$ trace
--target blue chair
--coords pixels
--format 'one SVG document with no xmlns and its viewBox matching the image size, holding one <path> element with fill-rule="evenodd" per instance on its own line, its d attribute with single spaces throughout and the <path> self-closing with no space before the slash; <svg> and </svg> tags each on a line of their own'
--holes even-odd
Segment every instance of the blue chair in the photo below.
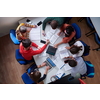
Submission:
<svg viewBox="0 0 100 100">
<path fill-rule="evenodd" d="M 95 29 L 91 21 L 90 17 L 86 17 L 86 21 L 88 25 L 91 29 L 92 30 L 85 34 L 87 37 L 93 34 L 93 32 L 92 34 L 91 32 L 95 31 Z M 90 33 L 91 33 L 90 35 L 89 33 Z"/>
<path fill-rule="evenodd" d="M 27 73 L 24 73 L 21 77 L 24 83 L 27 84 L 35 84 L 35 83 L 30 77 Z"/>
<path fill-rule="evenodd" d="M 93 78 L 95 74 L 94 65 L 89 61 L 85 61 L 87 67 L 87 71 L 86 74 L 85 74 L 80 77 L 83 79 L 87 78 L 85 77 Z M 84 78 L 82 78 L 82 77 L 83 77 Z"/>
<path fill-rule="evenodd" d="M 70 24 L 72 25 L 76 32 L 75 39 L 76 40 L 80 38 L 81 36 L 81 30 L 79 26 L 75 23 Z"/>
<path fill-rule="evenodd" d="M 84 45 L 84 52 L 82 56 L 85 56 L 89 55 L 90 50 L 90 46 L 89 46 L 85 43 L 83 41 L 79 41 Z"/>
<path fill-rule="evenodd" d="M 72 25 L 76 32 L 76 35 L 75 36 L 69 43 L 70 46 L 74 44 L 76 40 L 80 38 L 81 36 L 81 30 L 79 26 L 75 23 L 70 24 Z"/>
<path fill-rule="evenodd" d="M 16 49 L 15 53 L 15 57 L 18 62 L 22 65 L 24 65 L 28 64 L 32 62 L 35 62 L 34 59 L 30 60 L 25 60 L 22 56 L 19 51 L 19 49 Z"/>
<path fill-rule="evenodd" d="M 14 29 L 11 29 L 10 32 L 10 37 L 14 44 L 19 45 L 20 43 L 18 39 L 16 37 L 16 33 Z"/>
<path fill-rule="evenodd" d="M 32 71 L 33 73 L 35 69 L 38 69 L 36 63 L 34 63 L 27 69 L 26 70 L 29 75 Z"/>
<path fill-rule="evenodd" d="M 97 33 L 94 33 L 95 40 L 96 42 L 99 46 L 98 48 L 92 50 L 98 50 L 96 51 L 100 50 L 100 39 Z"/>
</svg>

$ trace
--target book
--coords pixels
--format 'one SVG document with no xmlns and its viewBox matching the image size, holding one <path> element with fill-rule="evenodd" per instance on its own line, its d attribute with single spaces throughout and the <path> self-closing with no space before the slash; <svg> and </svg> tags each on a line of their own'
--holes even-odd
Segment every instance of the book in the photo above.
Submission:
<svg viewBox="0 0 100 100">
<path fill-rule="evenodd" d="M 47 53 L 54 56 L 56 52 L 57 48 L 54 47 L 49 45 L 49 47 L 47 49 L 46 53 Z"/>
<path fill-rule="evenodd" d="M 57 34 L 54 34 L 50 39 L 50 43 L 53 44 L 56 42 L 59 37 Z"/>
</svg>

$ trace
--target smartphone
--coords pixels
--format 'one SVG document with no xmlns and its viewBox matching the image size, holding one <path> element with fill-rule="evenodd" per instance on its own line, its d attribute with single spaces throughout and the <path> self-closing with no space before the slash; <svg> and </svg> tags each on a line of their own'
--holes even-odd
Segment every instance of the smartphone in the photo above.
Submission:
<svg viewBox="0 0 100 100">
<path fill-rule="evenodd" d="M 39 26 L 42 24 L 42 21 L 41 21 L 36 24 Z"/>
<path fill-rule="evenodd" d="M 41 43 L 45 44 L 46 42 L 47 41 L 41 40 L 40 41 Z"/>
</svg>

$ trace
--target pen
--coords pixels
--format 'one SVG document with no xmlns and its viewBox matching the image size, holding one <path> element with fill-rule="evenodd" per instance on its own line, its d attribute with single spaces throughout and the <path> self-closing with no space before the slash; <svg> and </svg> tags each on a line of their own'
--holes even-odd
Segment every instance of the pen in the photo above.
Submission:
<svg viewBox="0 0 100 100">
<path fill-rule="evenodd" d="M 65 65 L 65 64 L 60 68 L 61 70 Z"/>
</svg>

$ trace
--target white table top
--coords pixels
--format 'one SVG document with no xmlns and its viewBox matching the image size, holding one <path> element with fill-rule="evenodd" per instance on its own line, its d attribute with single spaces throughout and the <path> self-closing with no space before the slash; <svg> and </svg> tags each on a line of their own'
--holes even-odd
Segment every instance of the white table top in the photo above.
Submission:
<svg viewBox="0 0 100 100">
<path fill-rule="evenodd" d="M 59 54 L 59 50 L 57 48 L 56 54 L 57 55 L 53 56 L 46 54 L 46 56 L 39 56 L 42 54 L 36 55 L 34 57 L 35 61 L 37 65 L 39 65 L 43 63 L 46 59 L 48 57 L 50 57 L 54 62 L 55 57 L 60 58 L 57 60 L 59 60 L 57 64 L 56 63 L 57 67 L 52 68 L 47 74 L 47 76 L 45 80 L 44 81 L 45 84 L 51 82 L 50 77 L 51 79 L 51 76 L 55 75 L 59 69 L 59 67 L 60 67 L 64 64 L 64 60 L 61 59 Z M 33 22 L 36 26 L 39 21 L 43 21 L 45 18 L 46 17 L 41 17 L 33 18 L 35 17 L 31 18 L 26 18 L 19 21 L 19 23 L 27 22 L 25 21 L 28 19 L 32 20 L 30 21 Z M 41 68 L 39 68 L 39 70 L 43 76 L 45 70 L 45 66 Z M 50 29 L 51 28 L 50 25 L 46 25 L 45 33 L 46 32 L 47 33 Z M 40 25 L 40 32 L 41 36 L 40 34 L 41 38 L 42 39 L 44 40 L 44 38 L 42 34 L 42 25 Z M 65 70 L 64 66 L 62 69 L 65 73 L 65 75 L 66 75 L 70 74 L 70 70 L 66 71 Z M 45 45 L 41 43 L 40 42 L 40 41 L 34 41 L 35 43 L 41 46 Z M 69 46 L 69 45 L 67 42 L 66 44 L 62 44 L 58 47 L 64 47 Z M 59 38 L 54 44 L 55 44 L 62 40 L 63 36 L 63 35 L 60 37 Z M 47 49 L 47 48 L 43 51 L 45 52 Z M 66 66 L 68 66 L 67 63 Z M 51 43 L 50 45 L 52 45 Z M 57 32 L 58 34 L 58 31 Z"/>
<path fill-rule="evenodd" d="M 96 31 L 100 38 L 100 17 L 90 17 L 91 20 L 94 26 Z"/>
</svg>

